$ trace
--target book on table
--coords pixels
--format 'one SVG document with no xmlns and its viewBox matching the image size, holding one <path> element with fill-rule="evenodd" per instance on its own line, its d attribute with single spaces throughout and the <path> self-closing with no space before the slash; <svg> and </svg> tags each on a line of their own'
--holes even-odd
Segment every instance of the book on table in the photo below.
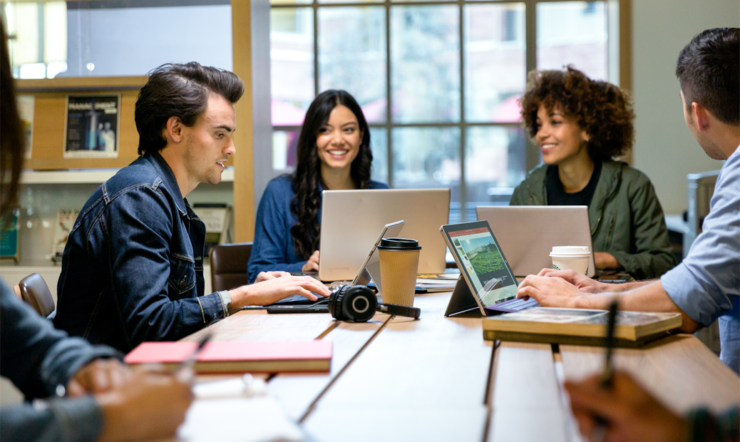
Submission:
<svg viewBox="0 0 740 442">
<path fill-rule="evenodd" d="M 570 309 L 537 307 L 528 310 L 491 317 L 482 320 L 484 340 L 492 340 L 603 346 L 606 342 L 606 328 L 608 312 L 603 310 Z M 622 347 L 639 347 L 646 343 L 668 335 L 683 324 L 680 313 L 663 313 L 618 311 L 615 333 L 616 345 Z"/>
<path fill-rule="evenodd" d="M 281 342 L 259 341 L 246 342 L 232 341 L 209 341 L 198 354 L 193 369 L 199 373 L 242 373 L 246 372 L 261 373 L 294 372 L 326 372 L 330 370 L 332 354 L 332 342 L 319 340 L 312 341 L 289 341 Z M 198 346 L 197 342 L 145 342 L 134 348 L 123 360 L 130 365 L 145 364 L 161 364 L 167 369 L 174 369 L 189 357 Z"/>
</svg>

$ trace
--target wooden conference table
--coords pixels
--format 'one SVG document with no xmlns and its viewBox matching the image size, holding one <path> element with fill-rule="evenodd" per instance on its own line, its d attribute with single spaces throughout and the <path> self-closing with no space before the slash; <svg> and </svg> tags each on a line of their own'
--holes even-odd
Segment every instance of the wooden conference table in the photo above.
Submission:
<svg viewBox="0 0 740 442">
<path fill-rule="evenodd" d="M 331 340 L 335 346 L 331 372 L 327 374 L 279 374 L 268 379 L 268 395 L 276 399 L 289 418 L 299 423 L 310 438 L 316 441 L 414 440 L 443 441 L 578 441 L 578 432 L 563 399 L 562 380 L 578 378 L 601 371 L 604 351 L 600 348 L 503 342 L 494 350 L 493 343 L 482 340 L 481 318 L 445 318 L 443 314 L 451 293 L 417 295 L 414 305 L 422 309 L 420 321 L 378 313 L 369 323 L 336 322 L 327 314 L 269 314 L 256 310 L 240 312 L 208 328 L 216 340 Z M 615 367 L 631 372 L 653 395 L 678 413 L 698 406 L 706 406 L 715 411 L 740 403 L 740 378 L 692 335 L 674 335 L 640 350 L 618 349 L 615 353 Z M 183 339 L 197 340 L 202 331 Z"/>
</svg>

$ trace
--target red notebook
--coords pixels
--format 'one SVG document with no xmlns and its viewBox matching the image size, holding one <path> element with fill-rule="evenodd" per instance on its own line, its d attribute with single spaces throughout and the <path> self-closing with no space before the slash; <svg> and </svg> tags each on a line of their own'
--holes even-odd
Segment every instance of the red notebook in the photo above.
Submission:
<svg viewBox="0 0 740 442">
<path fill-rule="evenodd" d="M 257 372 L 269 373 L 284 372 L 326 372 L 330 370 L 332 354 L 332 342 L 320 340 L 312 341 L 292 341 L 276 342 L 262 341 L 242 342 L 234 341 L 208 342 L 198 355 L 194 368 L 197 373 L 224 373 Z M 123 360 L 131 365 L 157 363 L 169 368 L 174 368 L 189 357 L 198 344 L 194 342 L 144 342 L 131 351 Z"/>
</svg>

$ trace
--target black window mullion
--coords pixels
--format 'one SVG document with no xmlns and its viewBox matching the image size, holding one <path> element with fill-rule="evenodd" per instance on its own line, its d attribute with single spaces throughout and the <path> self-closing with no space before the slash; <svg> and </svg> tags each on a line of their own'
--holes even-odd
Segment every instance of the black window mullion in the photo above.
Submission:
<svg viewBox="0 0 740 442">
<path fill-rule="evenodd" d="M 461 222 L 466 222 L 466 217 L 467 190 L 465 159 L 466 149 L 465 150 L 466 138 L 465 93 L 464 62 L 465 64 L 464 49 L 464 2 L 459 0 L 458 4 L 459 8 L 459 50 L 460 112 L 460 165 L 461 171 L 459 187 L 460 214 Z"/>
<path fill-rule="evenodd" d="M 317 0 L 314 0 L 312 4 L 313 12 L 313 34 L 314 40 L 313 44 L 314 56 L 314 98 L 319 94 L 319 62 L 318 39 L 318 7 Z"/>
<path fill-rule="evenodd" d="M 391 26 L 391 20 L 390 1 L 386 0 L 384 3 L 386 19 L 386 70 L 386 118 L 385 123 L 387 142 L 387 178 L 389 187 L 394 187 L 394 177 L 393 164 L 394 166 L 393 156 L 391 111 L 392 107 L 392 101 L 391 82 L 392 84 L 391 71 L 392 67 L 391 62 L 391 34 L 390 30 Z"/>
<path fill-rule="evenodd" d="M 441 127 L 458 128 L 460 132 L 460 168 L 459 199 L 461 220 L 466 221 L 467 203 L 467 177 L 465 164 L 466 154 L 467 128 L 472 127 L 494 127 L 511 128 L 520 127 L 521 123 L 473 122 L 467 122 L 465 108 L 466 99 L 465 90 L 465 8 L 470 2 L 463 0 L 457 0 L 453 2 L 410 2 L 406 1 L 394 2 L 387 0 L 373 4 L 349 1 L 342 3 L 318 4 L 318 0 L 313 0 L 311 6 L 313 10 L 314 88 L 315 96 L 320 92 L 319 31 L 319 8 L 356 6 L 354 7 L 381 6 L 385 7 L 386 57 L 386 118 L 384 123 L 368 124 L 372 128 L 382 128 L 386 130 L 387 143 L 387 177 L 389 185 L 394 186 L 393 129 L 411 127 L 423 128 L 428 127 Z M 421 6 L 451 4 L 457 4 L 459 11 L 459 68 L 460 120 L 456 123 L 394 123 L 392 115 L 393 94 L 392 89 L 392 72 L 393 66 L 391 48 L 391 8 L 395 6 Z M 540 0 L 512 0 L 512 2 L 525 4 L 525 41 L 526 73 L 536 68 L 536 5 Z M 538 152 L 528 139 L 525 154 L 528 170 L 535 166 L 540 158 Z M 508 2 L 499 0 L 475 1 L 475 4 L 499 4 Z M 274 130 L 300 130 L 301 127 L 274 126 Z M 270 6 L 275 8 L 299 6 L 297 5 L 280 4 Z"/>
</svg>

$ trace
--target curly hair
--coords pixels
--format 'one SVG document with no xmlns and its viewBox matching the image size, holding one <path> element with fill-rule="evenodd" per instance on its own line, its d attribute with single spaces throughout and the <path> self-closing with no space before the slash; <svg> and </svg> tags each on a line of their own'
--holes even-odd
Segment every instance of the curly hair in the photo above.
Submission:
<svg viewBox="0 0 740 442">
<path fill-rule="evenodd" d="M 528 76 L 526 91 L 520 100 L 522 118 L 530 136 L 535 137 L 538 129 L 537 122 L 537 112 L 542 104 L 548 112 L 558 107 L 568 118 L 574 118 L 580 128 L 586 131 L 590 138 L 587 144 L 588 153 L 593 161 L 602 161 L 624 155 L 634 144 L 634 115 L 631 98 L 627 91 L 607 82 L 589 79 L 585 74 L 569 66 L 564 70 L 550 70 L 532 71 Z"/>
<path fill-rule="evenodd" d="M 318 95 L 309 107 L 299 136 L 297 148 L 297 166 L 292 178 L 292 187 L 295 195 L 291 202 L 291 212 L 297 217 L 297 222 L 290 230 L 297 256 L 307 260 L 318 247 L 320 236 L 320 227 L 316 218 L 321 205 L 321 195 L 319 187 L 327 188 L 320 173 L 321 163 L 318 155 L 316 142 L 319 131 L 326 124 L 333 109 L 339 105 L 346 106 L 357 118 L 359 129 L 363 135 L 358 154 L 351 165 L 350 175 L 357 189 L 367 189 L 370 182 L 373 155 L 370 146 L 370 131 L 361 108 L 353 97 L 344 90 L 327 90 Z"/>
</svg>

